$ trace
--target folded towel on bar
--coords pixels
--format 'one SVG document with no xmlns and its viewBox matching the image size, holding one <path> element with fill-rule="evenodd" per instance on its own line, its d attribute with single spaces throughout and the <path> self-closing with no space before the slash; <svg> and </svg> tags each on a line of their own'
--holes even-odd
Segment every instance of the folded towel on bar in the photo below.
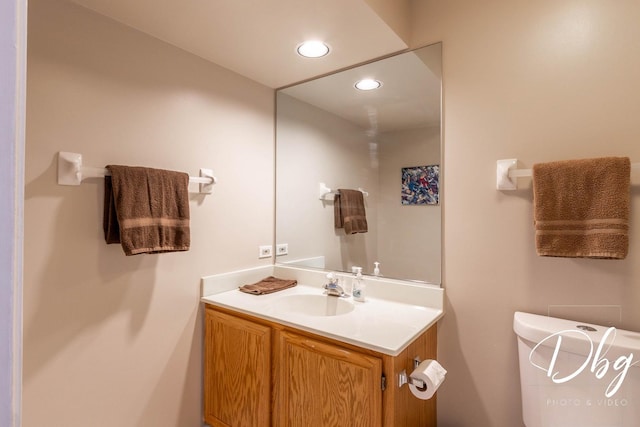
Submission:
<svg viewBox="0 0 640 427">
<path fill-rule="evenodd" d="M 121 243 L 126 256 L 146 253 L 158 253 L 190 250 L 190 234 L 188 189 L 189 177 L 187 173 L 147 168 L 110 165 L 106 167 L 112 175 L 105 177 L 105 184 L 103 226 L 106 243 Z"/>
<path fill-rule="evenodd" d="M 358 190 L 344 189 L 339 189 L 334 199 L 334 220 L 335 228 L 344 228 L 346 234 L 367 233 L 368 227 L 364 202 L 364 197 L 362 191 Z"/>
<path fill-rule="evenodd" d="M 271 276 L 265 278 L 260 281 L 253 284 L 244 285 L 238 288 L 240 291 L 256 295 L 268 294 L 292 287 L 297 285 L 297 280 L 281 279 Z"/>
<path fill-rule="evenodd" d="M 628 235 L 630 204 L 630 160 L 625 157 L 609 157 L 604 158 L 561 161 L 533 165 L 534 220 L 537 255 L 543 256 L 624 259 L 628 252 Z"/>
</svg>

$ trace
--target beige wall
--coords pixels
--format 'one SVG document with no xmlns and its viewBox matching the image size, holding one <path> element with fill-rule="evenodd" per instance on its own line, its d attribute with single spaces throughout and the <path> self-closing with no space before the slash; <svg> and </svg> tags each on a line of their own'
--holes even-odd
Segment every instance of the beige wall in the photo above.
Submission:
<svg viewBox="0 0 640 427">
<path fill-rule="evenodd" d="M 383 133 L 380 137 L 379 150 L 379 171 L 380 193 L 378 207 L 378 259 L 383 262 L 380 266 L 381 274 L 390 277 L 408 278 L 425 281 L 439 285 L 441 281 L 441 205 L 418 205 L 410 206 L 401 204 L 401 169 L 407 167 L 440 164 L 441 143 L 439 127 L 422 128 Z"/>
<path fill-rule="evenodd" d="M 619 307 L 622 319 L 613 323 L 627 329 L 640 329 L 640 241 L 637 230 L 640 225 L 640 193 L 636 184 L 632 189 L 631 245 L 628 258 L 622 261 L 539 258 L 534 252 L 530 179 L 521 180 L 522 190 L 502 193 L 495 190 L 495 160 L 517 157 L 525 168 L 537 162 L 623 154 L 640 163 L 640 96 L 639 2 L 632 0 L 609 2 L 576 0 L 506 1 L 423 0 L 415 2 L 413 46 L 443 40 L 445 201 L 444 208 L 444 283 L 448 302 L 446 315 L 439 325 L 439 357 L 449 372 L 438 397 L 439 427 L 522 427 L 516 343 L 512 327 L 513 312 L 519 310 L 546 314 L 550 305 L 611 305 Z M 615 320 L 616 307 L 603 313 L 589 308 L 572 310 L 574 316 L 587 320 Z M 634 172 L 631 182 L 640 183 L 640 173 Z"/>
<path fill-rule="evenodd" d="M 24 427 L 118 426 L 191 427 L 201 426 L 202 336 L 199 303 L 199 278 L 203 276 L 271 262 L 257 260 L 258 245 L 272 243 L 273 221 L 273 91 L 154 39 L 81 8 L 57 0 L 31 0 L 29 13 L 28 90 L 26 169 L 24 308 Z M 192 248 L 190 252 L 125 257 L 119 245 L 105 245 L 101 234 L 103 180 L 93 179 L 77 187 L 56 186 L 56 154 L 59 150 L 81 152 L 86 165 L 127 164 L 181 170 L 197 176 L 199 167 L 211 167 L 220 180 L 212 195 L 190 195 Z"/>
<path fill-rule="evenodd" d="M 365 0 L 368 4 L 385 22 L 402 40 L 408 43 L 411 35 L 411 28 L 410 24 L 411 18 L 411 0 Z"/>
</svg>

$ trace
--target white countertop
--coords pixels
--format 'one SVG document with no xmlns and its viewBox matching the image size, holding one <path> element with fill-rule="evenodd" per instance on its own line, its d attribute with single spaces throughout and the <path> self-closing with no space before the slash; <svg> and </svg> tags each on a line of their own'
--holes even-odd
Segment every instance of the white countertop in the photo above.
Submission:
<svg viewBox="0 0 640 427">
<path fill-rule="evenodd" d="M 442 307 L 443 290 L 430 288 L 418 289 L 414 286 L 409 289 L 416 304 L 408 303 L 404 297 L 397 300 L 369 296 L 365 302 L 357 302 L 350 298 L 341 298 L 340 304 L 352 304 L 354 309 L 346 313 L 329 316 L 319 316 L 293 310 L 285 304 L 283 298 L 295 295 L 317 295 L 327 299 L 327 307 L 335 307 L 337 297 L 324 295 L 321 287 L 301 284 L 297 286 L 267 295 L 255 295 L 244 293 L 235 288 L 204 296 L 201 299 L 204 303 L 222 307 L 295 328 L 393 356 L 398 355 L 416 338 L 437 322 L 444 314 Z M 423 292 L 426 298 L 416 298 Z M 398 291 L 403 291 L 401 285 Z"/>
</svg>

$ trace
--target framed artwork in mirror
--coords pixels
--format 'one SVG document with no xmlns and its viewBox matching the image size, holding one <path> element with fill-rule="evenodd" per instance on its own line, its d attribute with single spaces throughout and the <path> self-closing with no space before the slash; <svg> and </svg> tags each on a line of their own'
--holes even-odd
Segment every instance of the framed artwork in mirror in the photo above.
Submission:
<svg viewBox="0 0 640 427">
<path fill-rule="evenodd" d="M 429 165 L 427 166 L 419 166 L 402 168 L 402 186 L 401 199 L 402 205 L 439 205 L 439 165 Z"/>
</svg>

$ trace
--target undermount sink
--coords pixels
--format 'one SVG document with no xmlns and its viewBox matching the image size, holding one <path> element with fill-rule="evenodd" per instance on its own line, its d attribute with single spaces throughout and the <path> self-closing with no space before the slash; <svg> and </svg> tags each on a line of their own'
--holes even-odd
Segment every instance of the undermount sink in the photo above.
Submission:
<svg viewBox="0 0 640 427">
<path fill-rule="evenodd" d="M 291 295 L 280 298 L 272 303 L 275 309 L 292 313 L 302 314 L 312 316 L 336 316 L 346 314 L 354 310 L 354 305 L 347 300 L 339 297 L 323 295 L 297 294 L 299 295 Z"/>
</svg>

